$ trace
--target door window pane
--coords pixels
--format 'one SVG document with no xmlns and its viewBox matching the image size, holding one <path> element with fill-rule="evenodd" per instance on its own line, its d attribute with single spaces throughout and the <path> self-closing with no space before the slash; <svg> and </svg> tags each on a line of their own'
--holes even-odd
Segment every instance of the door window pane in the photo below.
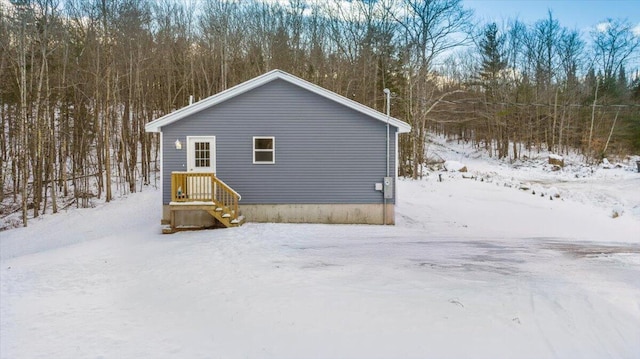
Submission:
<svg viewBox="0 0 640 359">
<path fill-rule="evenodd" d="M 195 167 L 206 167 L 206 168 L 210 167 L 210 142 L 195 142 L 195 152 L 194 156 L 195 160 Z"/>
</svg>

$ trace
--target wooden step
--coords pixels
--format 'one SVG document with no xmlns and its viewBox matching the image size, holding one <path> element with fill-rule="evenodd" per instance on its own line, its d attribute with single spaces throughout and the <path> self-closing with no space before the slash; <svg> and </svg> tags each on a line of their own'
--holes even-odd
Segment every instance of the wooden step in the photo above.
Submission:
<svg viewBox="0 0 640 359">
<path fill-rule="evenodd" d="M 239 226 L 243 224 L 245 220 L 245 217 L 241 215 L 236 219 L 231 220 L 231 224 L 237 225 Z"/>
</svg>

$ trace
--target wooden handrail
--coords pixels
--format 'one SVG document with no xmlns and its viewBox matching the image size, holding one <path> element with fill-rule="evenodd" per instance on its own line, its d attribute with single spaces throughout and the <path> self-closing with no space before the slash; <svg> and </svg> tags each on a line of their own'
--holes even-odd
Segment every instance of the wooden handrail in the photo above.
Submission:
<svg viewBox="0 0 640 359">
<path fill-rule="evenodd" d="M 215 182 L 225 187 L 227 191 L 238 197 L 238 200 L 241 200 L 242 196 L 224 182 L 220 179 L 214 176 Z"/>
<path fill-rule="evenodd" d="M 214 173 L 188 172 L 172 172 L 171 177 L 171 201 L 183 203 L 204 202 L 211 202 L 218 207 L 228 211 L 231 220 L 237 219 L 239 214 L 238 209 L 238 203 L 241 198 L 239 194 L 225 183 L 216 177 Z"/>
</svg>

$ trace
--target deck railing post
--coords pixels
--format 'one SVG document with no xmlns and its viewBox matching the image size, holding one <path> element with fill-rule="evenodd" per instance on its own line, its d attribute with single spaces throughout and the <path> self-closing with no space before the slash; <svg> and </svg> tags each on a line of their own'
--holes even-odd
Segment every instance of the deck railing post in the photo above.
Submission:
<svg viewBox="0 0 640 359">
<path fill-rule="evenodd" d="M 176 200 L 176 187 L 175 174 L 172 173 L 171 176 L 171 202 L 175 202 Z"/>
<path fill-rule="evenodd" d="M 212 172 L 209 176 L 209 184 L 211 187 L 211 198 L 209 198 L 210 201 L 214 203 L 216 202 L 216 192 L 218 189 L 218 187 L 216 185 L 216 175 L 213 173 Z"/>
<path fill-rule="evenodd" d="M 233 199 L 234 205 L 234 210 L 233 217 L 234 220 L 238 219 L 238 201 L 237 197 L 234 197 L 234 201 Z"/>
</svg>

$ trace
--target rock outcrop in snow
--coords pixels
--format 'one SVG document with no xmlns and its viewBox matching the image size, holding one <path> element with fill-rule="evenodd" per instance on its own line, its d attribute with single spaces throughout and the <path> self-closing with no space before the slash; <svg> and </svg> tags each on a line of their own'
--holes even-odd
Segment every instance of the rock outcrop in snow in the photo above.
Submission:
<svg viewBox="0 0 640 359">
<path fill-rule="evenodd" d="M 462 163 L 457 161 L 447 160 L 449 161 L 445 161 L 443 165 L 446 170 L 450 172 L 467 172 L 467 166 Z"/>
<path fill-rule="evenodd" d="M 548 163 L 552 165 L 563 167 L 565 166 L 564 159 L 563 157 L 555 154 L 549 154 L 548 159 Z"/>
</svg>

